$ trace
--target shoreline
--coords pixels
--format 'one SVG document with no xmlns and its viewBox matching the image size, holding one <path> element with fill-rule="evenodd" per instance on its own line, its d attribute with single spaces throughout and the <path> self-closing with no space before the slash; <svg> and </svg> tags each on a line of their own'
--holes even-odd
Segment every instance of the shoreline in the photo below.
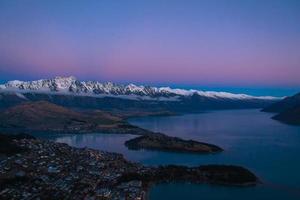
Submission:
<svg viewBox="0 0 300 200">
<path fill-rule="evenodd" d="M 111 134 L 125 134 L 136 135 L 137 137 L 127 140 L 124 144 L 128 149 L 133 150 L 138 150 L 142 149 L 159 151 L 185 153 L 201 153 L 199 154 L 208 153 L 218 153 L 223 151 L 223 149 L 216 145 L 208 143 L 192 140 L 186 140 L 181 138 L 169 136 L 165 134 L 161 133 L 155 132 L 150 131 L 131 124 L 126 121 L 124 123 L 119 125 L 116 127 L 111 127 L 94 129 L 80 130 L 55 130 L 51 129 L 41 130 L 18 128 L 0 128 L 1 132 L 16 134 L 21 133 L 36 134 L 40 133 L 47 134 L 90 134 L 94 133 Z"/>
<path fill-rule="evenodd" d="M 56 192 L 56 197 L 72 197 L 72 195 L 79 197 L 103 196 L 108 195 L 116 197 L 130 195 L 133 197 L 148 195 L 149 189 L 153 184 L 173 182 L 187 182 L 213 184 L 220 184 L 225 183 L 232 186 L 247 183 L 244 187 L 249 187 L 248 183 L 257 184 L 259 179 L 251 172 L 245 168 L 237 166 L 221 165 L 206 165 L 195 167 L 189 167 L 173 165 L 154 167 L 145 166 L 138 163 L 128 161 L 120 154 L 101 151 L 88 148 L 78 148 L 72 147 L 66 144 L 45 140 L 33 139 L 14 138 L 7 140 L 12 144 L 18 147 L 26 149 L 26 151 L 21 151 L 2 160 L 0 168 L 4 170 L 0 174 L 1 195 L 5 194 L 8 195 L 13 193 L 17 195 L 21 195 L 26 191 L 32 194 L 32 188 L 41 188 L 39 195 L 48 195 L 47 191 L 44 191 L 45 187 L 50 188 Z M 79 183 L 82 189 L 77 189 L 76 183 Z M 62 189 L 59 180 L 64 180 Z M 26 182 L 19 182 L 19 178 Z"/>
</svg>

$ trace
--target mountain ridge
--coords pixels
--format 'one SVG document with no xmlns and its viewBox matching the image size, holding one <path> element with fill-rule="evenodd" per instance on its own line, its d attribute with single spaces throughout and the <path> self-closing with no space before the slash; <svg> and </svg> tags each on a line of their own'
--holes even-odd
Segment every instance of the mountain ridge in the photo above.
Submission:
<svg viewBox="0 0 300 200">
<path fill-rule="evenodd" d="M 25 102 L 46 101 L 69 108 L 88 109 L 99 109 L 112 112 L 159 112 L 186 113 L 201 112 L 205 110 L 259 108 L 263 108 L 281 99 L 274 97 L 258 97 L 242 94 L 235 94 L 224 92 L 206 92 L 199 90 L 194 90 L 172 89 L 168 87 L 161 87 L 161 88 L 146 86 L 137 86 L 133 84 L 124 85 L 111 83 L 112 82 L 102 83 L 94 81 L 79 82 L 76 78 L 72 77 L 58 77 L 51 79 L 42 79 L 35 81 L 10 81 L 3 85 L 0 85 L 0 109 L 4 109 Z"/>
<path fill-rule="evenodd" d="M 50 79 L 43 79 L 32 81 L 21 81 L 17 80 L 9 81 L 7 83 L 0 85 L 0 91 L 16 91 L 21 93 L 25 92 L 42 93 L 53 93 L 100 97 L 107 96 L 134 99 L 175 101 L 181 98 L 197 95 L 209 98 L 241 100 L 259 99 L 264 100 L 276 100 L 281 98 L 269 96 L 253 96 L 245 94 L 237 94 L 226 92 L 205 91 L 199 90 L 173 89 L 169 87 L 155 87 L 131 84 L 124 85 L 107 82 L 102 83 L 97 81 L 79 81 L 74 76 L 64 77 L 57 76 L 57 77 Z"/>
</svg>

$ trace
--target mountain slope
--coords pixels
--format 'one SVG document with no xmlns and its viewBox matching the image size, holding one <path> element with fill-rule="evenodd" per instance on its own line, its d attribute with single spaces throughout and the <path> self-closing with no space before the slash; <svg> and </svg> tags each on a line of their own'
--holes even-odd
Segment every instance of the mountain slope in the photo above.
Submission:
<svg viewBox="0 0 300 200">
<path fill-rule="evenodd" d="M 104 112 L 99 111 L 90 113 L 75 112 L 75 111 L 44 101 L 39 101 L 37 102 L 31 102 L 23 103 L 13 107 L 7 109 L 2 112 L 0 116 L 0 129 L 4 130 L 23 131 L 38 131 L 61 132 L 102 132 L 100 131 L 121 133 L 125 131 L 140 131 L 138 128 L 130 125 L 125 122 L 120 118 Z"/>
<path fill-rule="evenodd" d="M 257 108 L 265 107 L 276 101 L 274 100 L 250 100 L 243 100 L 221 99 L 211 98 L 195 95 L 185 97 L 178 101 L 168 101 L 146 100 L 141 100 L 127 99 L 115 97 L 104 97 L 100 98 L 92 96 L 70 95 L 46 93 L 34 93 L 30 92 L 26 93 L 10 92 L 0 92 L 0 110 L 26 102 L 47 101 L 62 106 L 70 108 L 91 109 L 99 109 L 112 112 L 162 112 L 184 112 L 186 113 L 203 111 L 204 110 L 227 109 Z"/>
<path fill-rule="evenodd" d="M 276 120 L 278 120 L 285 123 L 297 125 L 300 125 L 300 93 L 298 93 L 294 95 L 293 96 L 284 98 L 284 99 L 269 106 L 263 109 L 262 111 L 266 112 L 270 112 L 279 113 L 272 117 L 272 118 Z"/>
<path fill-rule="evenodd" d="M 282 112 L 281 112 L 273 117 L 273 119 L 281 121 L 285 123 L 296 125 L 300 125 L 300 106 L 297 106 L 290 109 L 286 110 Z"/>
<path fill-rule="evenodd" d="M 300 93 L 298 93 L 292 96 L 288 97 L 287 97 L 283 99 L 282 100 L 275 103 L 263 109 L 263 111 L 268 112 L 280 112 L 288 110 L 294 108 L 292 107 L 300 106 Z"/>
</svg>

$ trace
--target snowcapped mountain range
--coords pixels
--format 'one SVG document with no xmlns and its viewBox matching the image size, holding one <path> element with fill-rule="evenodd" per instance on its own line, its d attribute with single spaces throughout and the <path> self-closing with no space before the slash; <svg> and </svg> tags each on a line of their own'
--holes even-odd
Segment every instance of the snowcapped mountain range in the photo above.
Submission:
<svg viewBox="0 0 300 200">
<path fill-rule="evenodd" d="M 196 90 L 174 89 L 167 87 L 161 87 L 139 86 L 132 84 L 124 85 L 107 82 L 103 83 L 96 81 L 80 81 L 71 75 L 70 77 L 56 77 L 52 79 L 44 79 L 33 81 L 20 81 L 18 80 L 10 81 L 0 86 L 0 92 L 6 92 L 4 91 L 23 93 L 44 93 L 73 95 L 88 96 L 103 97 L 107 96 L 133 99 L 152 100 L 172 100 L 172 101 L 189 96 L 197 95 L 203 97 L 217 99 L 247 100 L 277 100 L 281 98 L 269 96 L 252 96 L 244 94 L 236 94 L 225 92 L 204 91 Z"/>
</svg>

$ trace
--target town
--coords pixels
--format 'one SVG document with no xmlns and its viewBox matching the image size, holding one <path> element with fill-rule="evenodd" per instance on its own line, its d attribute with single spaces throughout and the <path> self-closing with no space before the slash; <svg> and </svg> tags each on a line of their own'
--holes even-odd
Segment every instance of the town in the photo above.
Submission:
<svg viewBox="0 0 300 200">
<path fill-rule="evenodd" d="M 105 199 L 115 200 L 119 199 L 130 200 L 140 200 L 147 199 L 147 192 L 150 186 L 157 183 L 182 181 L 196 183 L 204 183 L 228 185 L 249 186 L 256 185 L 259 181 L 257 177 L 250 171 L 242 167 L 230 165 L 206 165 L 194 167 L 178 166 L 174 165 L 158 166 L 145 166 L 141 164 L 128 161 L 120 154 L 101 151 L 85 148 L 75 148 L 63 143 L 57 143 L 52 141 L 36 139 L 29 135 L 10 135 L 0 134 L 1 138 L 0 143 L 1 147 L 0 156 L 0 199 L 20 199 L 24 200 L 35 199 L 84 199 L 88 200 Z"/>
<path fill-rule="evenodd" d="M 84 149 L 73 148 L 65 144 L 57 143 L 46 141 L 22 139 L 23 140 L 15 140 L 19 146 L 29 150 L 29 151 L 4 158 L 1 158 L 0 169 L 1 188 L 0 197 L 6 199 L 78 199 L 145 199 L 145 192 L 141 181 L 118 182 L 123 173 L 137 172 L 142 172 L 149 169 L 144 166 L 126 161 L 120 154 L 110 153 L 84 148 Z"/>
</svg>

